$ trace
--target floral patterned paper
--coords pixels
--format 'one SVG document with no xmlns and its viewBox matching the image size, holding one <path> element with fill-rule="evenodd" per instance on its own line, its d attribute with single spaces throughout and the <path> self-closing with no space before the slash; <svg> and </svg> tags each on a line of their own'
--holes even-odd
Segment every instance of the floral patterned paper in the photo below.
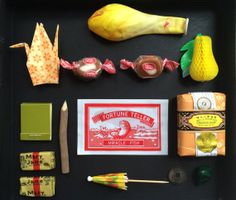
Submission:
<svg viewBox="0 0 236 200">
<path fill-rule="evenodd" d="M 37 22 L 32 44 L 31 43 L 31 49 L 27 43 L 21 43 L 10 46 L 10 48 L 19 48 L 24 47 L 27 55 L 27 63 L 26 63 L 32 82 L 34 86 L 44 84 L 58 84 L 59 82 L 59 71 L 60 63 L 58 55 L 58 40 L 59 24 L 57 27 L 54 41 L 54 45 L 53 46 L 46 32 L 42 23 L 38 24 Z"/>
</svg>

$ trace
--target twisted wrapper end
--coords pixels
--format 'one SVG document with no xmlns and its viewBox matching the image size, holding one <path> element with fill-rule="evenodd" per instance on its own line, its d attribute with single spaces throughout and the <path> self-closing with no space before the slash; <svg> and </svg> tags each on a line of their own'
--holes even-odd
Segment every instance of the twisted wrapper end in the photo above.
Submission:
<svg viewBox="0 0 236 200">
<path fill-rule="evenodd" d="M 120 60 L 120 67 L 122 70 L 126 70 L 130 68 L 134 69 L 135 68 L 135 64 L 132 62 L 128 60 L 124 59 Z"/>
<path fill-rule="evenodd" d="M 173 71 L 177 69 L 179 65 L 179 63 L 171 60 L 169 60 L 166 58 L 163 60 L 163 64 L 162 64 L 164 68 L 172 72 Z"/>
</svg>

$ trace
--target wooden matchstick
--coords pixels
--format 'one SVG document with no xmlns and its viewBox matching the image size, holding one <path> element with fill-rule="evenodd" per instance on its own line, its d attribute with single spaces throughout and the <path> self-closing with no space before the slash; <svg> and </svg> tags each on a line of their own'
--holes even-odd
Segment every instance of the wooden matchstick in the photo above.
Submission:
<svg viewBox="0 0 236 200">
<path fill-rule="evenodd" d="M 65 101 L 61 109 L 60 118 L 60 122 L 59 139 L 60 143 L 61 159 L 61 170 L 63 174 L 66 174 L 70 172 L 69 161 L 68 147 L 67 138 L 67 133 L 68 115 L 68 111 L 67 102 Z"/>
<path fill-rule="evenodd" d="M 127 182 L 143 183 L 156 183 L 167 184 L 170 182 L 168 181 L 153 180 L 142 180 L 132 179 L 128 179 Z"/>
</svg>

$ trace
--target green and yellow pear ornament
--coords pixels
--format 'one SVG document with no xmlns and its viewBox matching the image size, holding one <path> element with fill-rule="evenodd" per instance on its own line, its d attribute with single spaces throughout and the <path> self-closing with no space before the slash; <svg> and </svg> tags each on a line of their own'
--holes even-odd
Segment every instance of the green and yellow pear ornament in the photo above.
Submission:
<svg viewBox="0 0 236 200">
<path fill-rule="evenodd" d="M 183 46 L 180 51 L 185 51 L 185 52 L 181 58 L 180 64 L 181 66 L 182 72 L 182 76 L 185 77 L 189 75 L 190 75 L 193 80 L 203 82 L 213 80 L 217 75 L 219 71 L 219 69 L 215 59 L 214 56 L 212 49 L 212 41 L 210 37 L 199 34 L 195 37 L 195 39 L 190 41 Z"/>
</svg>

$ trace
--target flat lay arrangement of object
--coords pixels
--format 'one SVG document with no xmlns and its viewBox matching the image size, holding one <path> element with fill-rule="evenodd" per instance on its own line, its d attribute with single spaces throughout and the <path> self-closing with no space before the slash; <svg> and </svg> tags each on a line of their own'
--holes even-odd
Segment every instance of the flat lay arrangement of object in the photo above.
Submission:
<svg viewBox="0 0 236 200">
<path fill-rule="evenodd" d="M 139 199 L 198 200 L 231 200 L 236 198 L 235 181 L 236 151 L 234 146 L 236 139 L 235 74 L 235 1 L 229 0 L 224 2 L 209 0 L 176 1 L 176 0 L 105 1 L 41 0 L 1 0 L 0 5 L 0 99 L 1 113 L 0 154 L 2 162 L 0 168 L 2 175 L 0 181 L 1 190 L 0 199 L 69 199 L 124 199 L 135 200 Z"/>
</svg>

